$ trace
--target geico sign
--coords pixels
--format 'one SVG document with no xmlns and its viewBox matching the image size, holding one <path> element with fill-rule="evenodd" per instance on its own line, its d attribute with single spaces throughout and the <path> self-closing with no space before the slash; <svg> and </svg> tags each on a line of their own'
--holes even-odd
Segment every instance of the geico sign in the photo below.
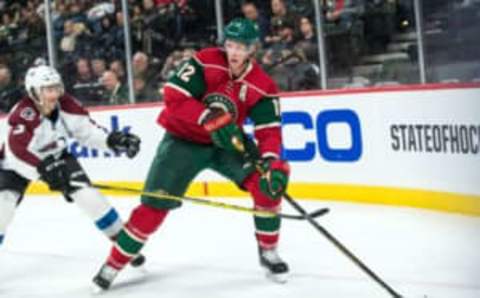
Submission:
<svg viewBox="0 0 480 298">
<path fill-rule="evenodd" d="M 295 149 L 289 148 L 284 143 L 283 153 L 283 157 L 290 161 L 296 161 L 300 162 L 309 161 L 314 159 L 318 148 L 319 156 L 327 161 L 336 162 L 353 162 L 359 160 L 362 154 L 362 139 L 360 121 L 358 116 L 353 110 L 345 109 L 340 109 L 336 110 L 330 110 L 322 111 L 315 115 L 304 111 L 287 111 L 282 113 L 282 124 L 284 134 L 288 133 L 286 128 L 291 125 L 300 125 L 304 131 L 315 131 L 316 139 L 309 141 L 304 141 L 303 147 L 296 143 Z M 328 126 L 332 124 L 340 124 L 347 125 L 349 129 L 346 136 L 340 136 L 343 138 L 349 138 L 349 148 L 336 148 L 329 143 L 329 140 L 337 136 L 329 136 Z"/>
</svg>

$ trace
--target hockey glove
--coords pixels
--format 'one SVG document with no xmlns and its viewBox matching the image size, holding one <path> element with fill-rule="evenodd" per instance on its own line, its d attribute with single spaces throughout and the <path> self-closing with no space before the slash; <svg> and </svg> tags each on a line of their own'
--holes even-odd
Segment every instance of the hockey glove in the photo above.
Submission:
<svg viewBox="0 0 480 298">
<path fill-rule="evenodd" d="M 258 169 L 261 174 L 261 177 L 259 182 L 260 190 L 270 198 L 274 200 L 280 199 L 286 191 L 287 186 L 290 172 L 290 168 L 287 162 L 277 159 L 262 159 L 258 164 Z"/>
<path fill-rule="evenodd" d="M 58 159 L 51 155 L 41 161 L 37 168 L 38 173 L 40 174 L 40 178 L 49 186 L 50 190 L 55 191 L 63 191 L 68 188 L 69 184 L 69 176 L 67 172 L 66 162 L 65 159 L 61 158 Z"/>
<path fill-rule="evenodd" d="M 126 152 L 126 153 L 129 158 L 133 158 L 138 153 L 140 149 L 140 145 L 141 141 L 139 137 L 131 133 L 118 131 L 113 131 L 115 132 L 110 133 L 107 139 L 107 146 L 117 154 L 122 152 Z"/>
<path fill-rule="evenodd" d="M 243 143 L 243 135 L 240 129 L 233 121 L 232 115 L 219 108 L 208 108 L 207 113 L 201 123 L 205 130 L 210 133 L 212 141 L 215 145 L 228 151 L 237 152 L 238 150 L 237 146 Z"/>
</svg>

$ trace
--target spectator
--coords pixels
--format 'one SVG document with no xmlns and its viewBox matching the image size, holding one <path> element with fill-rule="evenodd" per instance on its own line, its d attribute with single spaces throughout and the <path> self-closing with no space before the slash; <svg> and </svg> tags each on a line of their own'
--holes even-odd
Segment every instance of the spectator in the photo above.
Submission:
<svg viewBox="0 0 480 298">
<path fill-rule="evenodd" d="M 102 77 L 103 73 L 107 70 L 106 63 L 105 59 L 102 57 L 94 57 L 91 62 L 92 66 L 92 73 L 94 78 L 98 80 L 99 79 Z"/>
<path fill-rule="evenodd" d="M 124 35 L 124 23 L 123 12 L 121 11 L 117 11 L 115 14 L 115 25 L 113 29 L 114 34 L 115 34 L 114 38 L 117 40 L 122 42 L 122 46 L 123 45 Z"/>
<path fill-rule="evenodd" d="M 275 29 L 275 24 L 279 24 L 281 22 L 287 22 L 290 24 L 294 24 L 293 30 L 296 32 L 298 31 L 295 25 L 297 22 L 298 17 L 293 13 L 288 11 L 287 6 L 285 0 L 271 0 L 271 6 L 272 16 L 270 20 L 271 27 L 272 31 L 270 35 L 265 38 L 265 43 L 275 43 L 281 40 L 281 38 L 278 33 Z"/>
<path fill-rule="evenodd" d="M 169 52 L 173 48 L 175 43 L 173 39 L 175 32 L 171 29 L 176 27 L 175 26 L 174 14 L 167 5 L 160 3 L 157 8 L 152 0 L 143 0 L 144 18 L 143 16 L 144 28 L 144 51 L 151 56 L 155 55 L 162 59 L 166 56 L 165 51 Z"/>
<path fill-rule="evenodd" d="M 76 81 L 85 83 L 94 80 L 94 75 L 93 77 L 92 73 L 89 60 L 85 58 L 79 58 L 76 63 L 76 71 L 77 69 L 76 77 Z"/>
<path fill-rule="evenodd" d="M 93 74 L 90 65 L 90 61 L 85 58 L 79 58 L 76 62 L 76 76 L 71 88 L 71 92 L 76 98 L 80 98 L 85 105 L 89 105 L 98 104 L 101 99 L 101 95 L 102 87 L 97 78 Z"/>
<path fill-rule="evenodd" d="M 158 90 L 159 86 L 160 75 L 157 67 L 154 65 L 146 54 L 142 52 L 137 52 L 133 57 L 132 61 L 133 73 L 136 78 L 142 79 L 148 90 Z"/>
<path fill-rule="evenodd" d="M 265 65 L 274 65 L 280 63 L 291 63 L 299 60 L 297 59 L 292 60 L 294 53 L 293 51 L 295 43 L 294 34 L 294 28 L 295 26 L 291 19 L 285 18 L 286 19 L 277 18 L 273 24 L 272 24 L 278 33 L 279 40 L 273 43 L 272 43 L 271 47 L 267 50 L 262 59 L 262 63 Z"/>
<path fill-rule="evenodd" d="M 260 39 L 263 44 L 265 38 L 268 34 L 270 27 L 269 21 L 268 20 L 258 9 L 256 5 L 253 1 L 244 1 L 243 3 L 242 1 L 241 9 L 243 14 L 245 18 L 249 19 L 257 25 L 260 35 Z"/>
<path fill-rule="evenodd" d="M 149 59 L 147 55 L 145 53 L 141 52 L 136 52 L 138 53 L 135 53 L 132 59 L 132 64 L 134 76 L 140 77 L 144 78 L 146 82 L 152 81 L 155 75 L 156 71 L 150 68 L 149 65 Z"/>
<path fill-rule="evenodd" d="M 109 69 L 114 72 L 115 72 L 120 81 L 124 83 L 126 82 L 126 77 L 125 68 L 123 63 L 122 60 L 118 59 L 114 59 L 110 64 Z"/>
<path fill-rule="evenodd" d="M 277 83 L 281 90 L 292 90 L 292 84 L 293 78 L 298 77 L 297 81 L 302 81 L 303 81 L 305 70 L 303 68 L 300 72 L 297 66 L 301 66 L 305 59 L 295 48 L 294 29 L 295 25 L 289 18 L 276 18 L 274 24 L 272 24 L 278 33 L 280 39 L 276 42 L 272 43 L 271 47 L 266 51 L 261 60 L 264 65 L 268 66 L 267 68 Z M 299 82 L 295 84 L 299 86 Z"/>
<path fill-rule="evenodd" d="M 99 34 L 97 34 L 96 43 L 98 49 L 96 55 L 101 56 L 108 59 L 113 59 L 125 56 L 124 55 L 124 46 L 123 33 L 118 32 L 123 28 L 119 28 L 114 22 L 109 14 L 101 19 L 101 24 Z"/>
<path fill-rule="evenodd" d="M 318 64 L 318 50 L 316 37 L 314 27 L 312 23 L 308 17 L 302 17 L 299 19 L 300 37 L 295 45 L 295 49 L 302 53 L 302 54 L 309 62 L 313 63 Z"/>
<path fill-rule="evenodd" d="M 67 4 L 59 2 L 55 7 L 56 14 L 56 18 L 53 21 L 53 26 L 54 36 L 56 40 L 61 40 L 64 34 L 66 20 L 68 20 L 68 8 Z"/>
<path fill-rule="evenodd" d="M 32 9 L 23 6 L 20 10 L 20 17 L 19 28 L 23 28 L 22 29 L 29 44 L 29 47 L 34 50 L 40 48 L 44 48 L 45 30 L 45 23 L 35 11 L 34 8 Z M 31 2 L 28 2 L 30 6 L 31 6 Z"/>
<path fill-rule="evenodd" d="M 132 46 L 134 51 L 141 49 L 143 41 L 144 34 L 143 11 L 142 6 L 137 4 L 135 4 L 132 9 L 130 19 L 131 24 Z"/>
<path fill-rule="evenodd" d="M 383 0 L 367 0 L 366 5 L 366 12 L 364 16 L 365 21 L 364 34 L 365 41 L 368 46 L 369 53 L 374 54 L 384 53 L 395 31 L 395 27 L 396 27 L 394 15 L 395 8 L 393 4 Z"/>
<path fill-rule="evenodd" d="M 82 2 L 84 1 L 72 1 L 72 2 L 69 9 L 69 19 L 73 21 L 75 23 L 81 23 L 85 25 L 87 22 L 87 17 L 84 11 L 84 8 Z"/>
<path fill-rule="evenodd" d="M 72 20 L 68 20 L 64 22 L 63 36 L 60 42 L 60 49 L 66 54 L 71 54 L 73 53 L 75 49 L 76 37 L 77 35 L 74 29 L 75 28 L 75 24 Z"/>
<path fill-rule="evenodd" d="M 136 102 L 156 101 L 160 100 L 160 95 L 158 91 L 158 89 L 154 89 L 151 87 L 152 85 L 147 84 L 143 78 L 139 77 L 135 77 L 134 80 L 134 89 Z"/>
<path fill-rule="evenodd" d="M 293 16 L 293 14 L 289 13 L 288 10 L 285 0 L 271 0 L 272 20 L 276 18 L 285 18 Z"/>
<path fill-rule="evenodd" d="M 1 43 L 0 47 L 8 47 L 8 46 L 11 42 L 13 40 L 13 36 L 17 30 L 18 26 L 15 21 L 11 13 L 5 11 L 2 15 L 1 19 L 2 23 L 0 27 L 0 43 Z"/>
<path fill-rule="evenodd" d="M 105 90 L 104 96 L 104 100 L 109 104 L 125 104 L 129 103 L 128 93 L 128 89 L 125 85 L 121 83 L 115 72 L 108 70 L 103 73 L 101 80 L 103 86 Z"/>
<path fill-rule="evenodd" d="M 8 66 L 4 65 L 0 65 L 0 112 L 4 112 L 6 113 L 15 105 L 16 101 L 21 98 L 22 93 L 19 87 L 13 82 L 10 70 Z"/>
</svg>

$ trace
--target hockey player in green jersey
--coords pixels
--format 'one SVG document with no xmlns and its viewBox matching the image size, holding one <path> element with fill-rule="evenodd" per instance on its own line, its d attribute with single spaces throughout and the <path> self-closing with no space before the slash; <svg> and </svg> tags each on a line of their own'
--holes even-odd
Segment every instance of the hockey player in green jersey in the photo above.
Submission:
<svg viewBox="0 0 480 298">
<path fill-rule="evenodd" d="M 210 169 L 219 173 L 250 193 L 256 209 L 274 211 L 279 211 L 282 196 L 287 186 L 290 166 L 280 158 L 282 140 L 280 111 L 277 87 L 273 81 L 253 59 L 259 34 L 254 24 L 247 19 L 235 19 L 225 27 L 223 48 L 206 48 L 198 52 L 174 74 L 164 88 L 165 107 L 160 114 L 157 121 L 166 131 L 150 167 L 144 190 L 150 192 L 162 192 L 177 196 L 183 196 L 191 182 L 201 170 Z M 158 229 L 169 212 L 182 204 L 177 201 L 142 196 L 140 205 L 133 210 L 129 220 L 117 239 L 106 262 L 94 278 L 94 285 L 99 289 L 107 289 L 117 274 L 142 248 L 150 235 Z M 277 249 L 280 227 L 280 217 L 255 217 L 255 235 L 258 243 L 260 263 L 275 280 L 284 281 L 288 270 L 287 264 L 278 256 Z M 254 136 L 258 144 L 257 156 L 265 174 L 260 176 L 254 166 L 244 167 L 246 162 L 235 143 L 246 141 L 242 129 L 247 116 L 254 124 Z"/>
</svg>

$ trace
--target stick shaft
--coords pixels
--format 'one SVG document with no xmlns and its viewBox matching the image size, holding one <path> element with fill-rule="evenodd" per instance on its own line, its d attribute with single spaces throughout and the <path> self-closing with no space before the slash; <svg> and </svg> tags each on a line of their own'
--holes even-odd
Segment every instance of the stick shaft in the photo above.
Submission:
<svg viewBox="0 0 480 298">
<path fill-rule="evenodd" d="M 303 215 L 310 224 L 333 244 L 346 256 L 366 273 L 370 277 L 376 282 L 384 289 L 395 298 L 400 298 L 403 297 L 399 294 L 391 287 L 376 274 L 367 266 L 356 256 L 349 250 L 337 239 L 327 230 L 310 217 L 303 207 L 302 207 L 291 197 L 287 194 L 285 194 L 284 197 L 290 204 L 293 208 Z"/>
<path fill-rule="evenodd" d="M 98 189 L 116 191 L 127 192 L 138 195 L 143 195 L 159 199 L 163 199 L 179 201 L 187 201 L 191 202 L 195 204 L 208 206 L 232 210 L 242 212 L 249 213 L 261 217 L 273 217 L 277 216 L 286 219 L 299 220 L 303 220 L 306 218 L 301 215 L 293 215 L 273 212 L 269 211 L 259 210 L 238 205 L 215 201 L 210 200 L 201 198 L 181 196 L 181 197 L 157 192 L 150 192 L 132 188 L 115 186 L 106 185 L 93 183 L 92 186 Z M 323 215 L 327 213 L 329 209 L 325 208 L 314 212 L 316 213 L 315 217 Z"/>
</svg>

